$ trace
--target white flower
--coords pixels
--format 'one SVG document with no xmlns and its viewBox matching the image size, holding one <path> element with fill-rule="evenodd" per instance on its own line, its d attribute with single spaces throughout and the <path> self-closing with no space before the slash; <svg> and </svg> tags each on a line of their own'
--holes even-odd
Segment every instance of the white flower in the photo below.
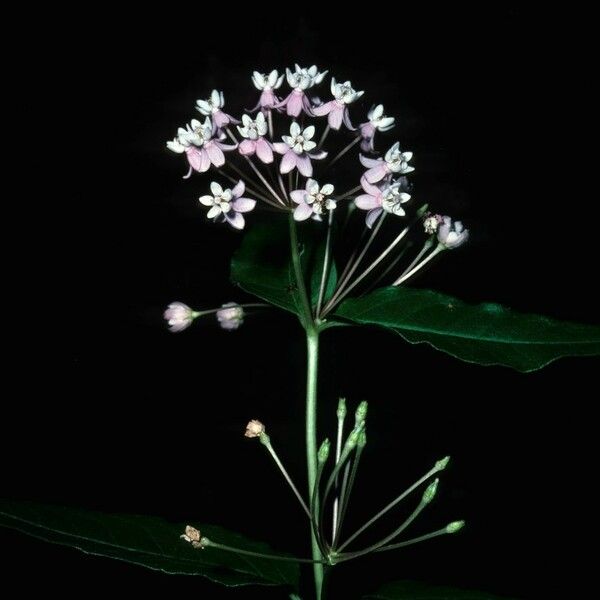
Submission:
<svg viewBox="0 0 600 600">
<path fill-rule="evenodd" d="M 414 167 L 407 165 L 414 153 L 410 152 L 401 152 L 399 146 L 399 142 L 396 142 L 388 151 L 385 156 L 385 160 L 390 171 L 396 173 L 405 174 L 414 171 Z"/>
<path fill-rule="evenodd" d="M 265 425 L 258 420 L 254 419 L 248 422 L 246 427 L 245 436 L 249 438 L 255 438 L 261 436 L 265 431 Z"/>
<path fill-rule="evenodd" d="M 255 86 L 258 90 L 270 90 L 277 89 L 281 86 L 284 76 L 283 74 L 278 77 L 278 70 L 272 70 L 268 75 L 257 72 L 259 71 L 254 71 L 253 74 L 252 79 Z"/>
<path fill-rule="evenodd" d="M 190 307 L 183 303 L 179 302 L 170 303 L 164 313 L 164 317 L 167 321 L 171 332 L 178 332 L 182 331 L 190 326 L 197 315 Z"/>
<path fill-rule="evenodd" d="M 402 182 L 396 182 L 382 191 L 382 207 L 385 211 L 393 214 L 397 216 L 403 216 L 406 214 L 401 205 L 410 200 L 411 195 L 402 191 Z"/>
<path fill-rule="evenodd" d="M 236 126 L 241 136 L 248 139 L 255 140 L 267 133 L 268 127 L 264 114 L 262 112 L 258 112 L 255 120 L 246 114 L 242 115 L 242 126 Z"/>
<path fill-rule="evenodd" d="M 423 221 L 423 225 L 425 233 L 430 234 L 435 234 L 437 231 L 439 226 L 443 220 L 442 216 L 438 214 L 428 214 Z"/>
<path fill-rule="evenodd" d="M 308 89 L 321 82 L 327 73 L 326 71 L 319 73 L 315 64 L 309 68 L 302 68 L 296 63 L 294 73 L 290 69 L 286 69 L 286 76 L 289 86 L 295 89 L 302 91 Z"/>
<path fill-rule="evenodd" d="M 315 127 L 311 125 L 302 130 L 297 122 L 293 122 L 290 127 L 290 136 L 282 136 L 283 141 L 298 155 L 311 150 L 315 148 L 317 144 L 312 139 L 315 133 Z"/>
<path fill-rule="evenodd" d="M 388 117 L 384 115 L 384 108 L 381 103 L 373 108 L 368 112 L 368 117 L 369 121 L 374 128 L 382 132 L 387 131 L 394 127 L 395 119 L 394 117 Z"/>
<path fill-rule="evenodd" d="M 298 221 L 302 221 L 312 217 L 318 220 L 325 210 L 334 210 L 336 207 L 336 201 L 329 197 L 334 191 L 334 187 L 331 183 L 320 186 L 316 180 L 309 178 L 306 183 L 305 190 L 293 190 L 291 193 L 292 200 L 298 205 L 294 211 L 294 219 Z"/>
<path fill-rule="evenodd" d="M 209 185 L 213 196 L 207 195 L 200 197 L 199 201 L 204 205 L 211 207 L 207 214 L 207 218 L 213 218 L 227 213 L 232 209 L 231 202 L 233 198 L 232 190 L 228 189 L 223 190 L 222 186 L 218 182 L 213 182 Z"/>
<path fill-rule="evenodd" d="M 223 92 L 219 92 L 217 89 L 212 90 L 210 98 L 204 100 L 200 99 L 196 101 L 196 109 L 204 115 L 211 115 L 223 109 L 224 103 L 224 97 Z"/>
<path fill-rule="evenodd" d="M 353 89 L 350 81 L 346 81 L 345 83 L 336 83 L 335 78 L 331 78 L 331 92 L 337 101 L 344 104 L 349 104 L 361 97 L 364 93 L 364 91 L 356 91 Z"/>
<path fill-rule="evenodd" d="M 222 306 L 221 310 L 217 311 L 216 317 L 221 327 L 222 328 L 230 331 L 238 329 L 243 323 L 244 317 L 244 309 L 236 303 L 232 302 L 231 303 L 227 303 Z"/>
<path fill-rule="evenodd" d="M 194 118 L 185 128 L 179 127 L 177 131 L 177 137 L 171 141 L 167 141 L 167 148 L 177 153 L 183 153 L 185 149 L 192 145 L 201 147 L 212 138 L 212 122 L 208 116 L 203 123 Z"/>
<path fill-rule="evenodd" d="M 448 249 L 453 249 L 463 244 L 468 240 L 469 232 L 460 221 L 452 221 L 451 217 L 444 215 L 437 231 L 438 242 Z"/>
</svg>

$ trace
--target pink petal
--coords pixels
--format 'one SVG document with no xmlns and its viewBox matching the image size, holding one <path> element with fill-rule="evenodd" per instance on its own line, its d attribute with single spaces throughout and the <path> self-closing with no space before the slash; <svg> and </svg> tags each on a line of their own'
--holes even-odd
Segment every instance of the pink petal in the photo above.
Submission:
<svg viewBox="0 0 600 600">
<path fill-rule="evenodd" d="M 314 115 L 310 101 L 307 96 L 303 93 L 302 96 L 302 106 L 304 110 L 305 113 L 310 116 L 314 116 Z"/>
<path fill-rule="evenodd" d="M 363 188 L 369 195 L 373 196 L 377 196 L 381 193 L 378 187 L 374 185 L 369 183 L 364 176 L 362 176 L 360 181 Z"/>
<path fill-rule="evenodd" d="M 311 160 L 309 156 L 305 154 L 296 156 L 296 165 L 300 173 L 306 177 L 312 177 L 313 171 Z"/>
<path fill-rule="evenodd" d="M 328 154 L 325 150 L 320 152 L 310 152 L 306 153 L 311 159 L 316 160 L 320 160 L 325 158 Z"/>
<path fill-rule="evenodd" d="M 381 164 L 368 170 L 364 175 L 365 179 L 370 183 L 375 183 L 382 180 L 388 173 L 388 168 L 386 164 L 382 162 Z"/>
<path fill-rule="evenodd" d="M 379 216 L 382 214 L 383 210 L 382 208 L 377 208 L 368 212 L 366 218 L 366 224 L 368 228 L 372 228 L 373 225 Z"/>
<path fill-rule="evenodd" d="M 225 158 L 223 153 L 220 147 L 214 142 L 209 142 L 206 146 L 206 151 L 211 162 L 214 166 L 219 167 L 223 166 L 225 163 Z"/>
<path fill-rule="evenodd" d="M 364 194 L 359 196 L 355 199 L 355 203 L 357 207 L 363 210 L 371 210 L 377 208 L 381 206 L 381 201 L 377 198 L 368 194 Z"/>
<path fill-rule="evenodd" d="M 361 142 L 360 147 L 363 152 L 374 152 L 374 138 L 372 137 L 370 138 L 364 138 Z"/>
<path fill-rule="evenodd" d="M 381 164 L 382 160 L 381 159 L 377 159 L 369 158 L 360 154 L 359 155 L 359 159 L 362 165 L 368 169 L 375 167 Z"/>
<path fill-rule="evenodd" d="M 288 151 L 284 155 L 281 162 L 280 167 L 280 172 L 283 174 L 287 173 L 293 170 L 296 165 L 297 155 L 293 151 L 288 148 Z"/>
<path fill-rule="evenodd" d="M 272 90 L 264 90 L 261 95 L 259 104 L 263 108 L 274 108 L 277 103 L 277 98 Z"/>
<path fill-rule="evenodd" d="M 360 126 L 360 133 L 361 135 L 365 140 L 373 138 L 375 133 L 375 129 L 373 125 L 369 122 L 365 123 Z"/>
<path fill-rule="evenodd" d="M 232 144 L 228 145 L 216 140 L 214 140 L 211 142 L 218 146 L 221 150 L 228 151 L 234 150 L 238 148 L 238 144 Z"/>
<path fill-rule="evenodd" d="M 213 122 L 216 127 L 220 129 L 227 125 L 230 121 L 227 114 L 219 110 L 213 114 L 212 119 L 213 117 Z"/>
<path fill-rule="evenodd" d="M 207 171 L 210 167 L 210 161 L 209 157 L 207 153 L 204 149 L 199 149 L 195 147 L 187 147 L 186 152 L 187 158 L 191 167 L 195 170 L 201 172 Z"/>
<path fill-rule="evenodd" d="M 246 139 L 240 143 L 239 148 L 239 153 L 245 156 L 250 156 L 254 154 L 256 150 L 256 141 Z"/>
<path fill-rule="evenodd" d="M 293 91 L 288 98 L 289 98 L 287 105 L 287 115 L 297 117 L 300 113 L 303 107 L 303 102 L 304 92 L 299 92 Z"/>
<path fill-rule="evenodd" d="M 309 218 L 312 214 L 312 208 L 308 204 L 304 203 L 299 204 L 294 211 L 294 220 L 299 221 L 303 221 Z"/>
<path fill-rule="evenodd" d="M 251 199 L 247 198 L 238 198 L 233 201 L 232 205 L 234 210 L 237 212 L 243 213 L 252 211 L 256 205 L 256 200 Z"/>
<path fill-rule="evenodd" d="M 349 115 L 349 111 L 347 107 L 346 106 L 343 112 L 343 120 L 344 124 L 349 130 L 354 131 L 357 129 L 352 125 Z"/>
<path fill-rule="evenodd" d="M 290 150 L 289 146 L 282 142 L 278 142 L 280 143 L 275 143 L 274 142 L 273 147 L 276 152 L 280 154 L 284 154 Z"/>
<path fill-rule="evenodd" d="M 330 113 L 334 109 L 335 101 L 331 101 L 319 106 L 312 108 L 312 112 L 317 116 L 324 116 Z"/>
<path fill-rule="evenodd" d="M 341 107 L 336 102 L 335 105 L 329 114 L 328 119 L 328 123 L 331 129 L 338 130 L 340 129 L 342 123 L 345 107 Z"/>
<path fill-rule="evenodd" d="M 236 229 L 240 230 L 244 228 L 245 222 L 243 215 L 238 212 L 230 211 L 224 215 L 226 220 Z"/>
<path fill-rule="evenodd" d="M 295 190 L 291 191 L 290 195 L 293 201 L 298 204 L 304 203 L 304 199 L 306 195 L 306 191 L 304 190 Z"/>
<path fill-rule="evenodd" d="M 234 187 L 231 191 L 232 191 L 232 194 L 233 198 L 238 198 L 242 196 L 244 194 L 245 190 L 245 185 L 244 183 L 241 179 Z"/>
<path fill-rule="evenodd" d="M 280 109 L 286 107 L 290 100 L 294 92 L 292 91 L 287 97 L 277 104 L 276 103 L 275 108 Z"/>
<path fill-rule="evenodd" d="M 256 152 L 258 157 L 263 163 L 268 164 L 273 163 L 273 152 L 270 143 L 262 137 L 256 141 Z"/>
</svg>

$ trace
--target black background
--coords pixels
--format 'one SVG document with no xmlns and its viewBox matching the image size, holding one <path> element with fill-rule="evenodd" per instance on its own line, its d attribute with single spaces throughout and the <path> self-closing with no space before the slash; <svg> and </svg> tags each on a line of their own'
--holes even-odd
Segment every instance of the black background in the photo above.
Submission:
<svg viewBox="0 0 600 600">
<path fill-rule="evenodd" d="M 505 7 L 472 10 L 406 9 L 387 19 L 385 7 L 298 15 L 258 4 L 240 11 L 224 3 L 210 12 L 149 10 L 132 16 L 89 8 L 80 13 L 37 15 L 30 21 L 29 54 L 17 95 L 25 109 L 19 164 L 8 174 L 25 209 L 25 241 L 14 246 L 8 261 L 16 265 L 9 322 L 11 355 L 2 423 L 2 496 L 55 502 L 108 511 L 157 514 L 176 522 L 214 522 L 272 543 L 273 547 L 306 555 L 305 525 L 295 504 L 259 445 L 241 437 L 248 418 L 262 418 L 288 468 L 303 487 L 303 349 L 301 331 L 290 316 L 253 316 L 236 334 L 227 334 L 207 320 L 178 336 L 167 333 L 160 313 L 175 298 L 203 308 L 246 297 L 228 283 L 228 262 L 242 236 L 207 223 L 197 201 L 207 182 L 198 176 L 183 182 L 184 161 L 164 149 L 177 127 L 194 116 L 194 101 L 216 87 L 224 90 L 230 112 L 238 113 L 255 99 L 251 70 L 314 63 L 368 91 L 355 114 L 380 100 L 398 120 L 393 135 L 415 153 L 414 197 L 463 218 L 474 232 L 470 246 L 447 256 L 413 285 L 438 289 L 470 301 L 499 301 L 520 310 L 598 324 L 596 214 L 595 201 L 574 191 L 577 162 L 565 140 L 573 124 L 573 108 L 565 103 L 571 70 L 560 39 L 573 29 L 565 17 Z M 323 337 L 320 432 L 333 435 L 336 396 L 370 400 L 369 443 L 351 518 L 356 525 L 446 453 L 454 457 L 435 504 L 421 519 L 424 532 L 455 518 L 468 519 L 464 533 L 339 570 L 332 583 L 335 598 L 356 598 L 385 580 L 408 578 L 480 589 L 521 598 L 573 597 L 573 585 L 589 590 L 579 538 L 594 517 L 589 503 L 593 434 L 592 407 L 598 362 L 593 359 L 565 359 L 527 376 L 501 368 L 477 368 L 376 330 L 328 331 Z M 4 579 L 73 597 L 90 585 L 101 593 L 124 588 L 217 598 L 243 597 L 244 591 L 223 589 L 197 578 L 177 578 L 39 543 L 2 530 Z M 262 598 L 282 598 L 280 590 L 265 590 Z"/>
</svg>

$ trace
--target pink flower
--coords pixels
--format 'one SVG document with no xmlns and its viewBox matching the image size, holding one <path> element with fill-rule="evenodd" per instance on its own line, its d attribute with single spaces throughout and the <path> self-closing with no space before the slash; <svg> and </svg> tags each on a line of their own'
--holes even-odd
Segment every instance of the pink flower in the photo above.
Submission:
<svg viewBox="0 0 600 600">
<path fill-rule="evenodd" d="M 241 197 L 246 189 L 243 181 L 239 181 L 233 189 L 223 189 L 221 185 L 216 182 L 212 182 L 210 186 L 212 195 L 206 195 L 199 198 L 200 203 L 211 208 L 207 214 L 207 218 L 212 218 L 217 222 L 227 221 L 233 227 L 240 230 L 244 228 L 245 224 L 245 220 L 242 213 L 249 212 L 255 208 L 256 204 L 255 200 Z"/>
<path fill-rule="evenodd" d="M 196 108 L 201 114 L 212 117 L 212 120 L 214 129 L 213 133 L 215 133 L 217 129 L 222 129 L 231 123 L 236 124 L 240 121 L 236 119 L 222 110 L 224 103 L 224 97 L 223 93 L 216 90 L 213 90 L 209 99 L 204 100 L 200 99 L 196 101 L 197 106 Z"/>
<path fill-rule="evenodd" d="M 411 196 L 405 191 L 408 187 L 408 183 L 405 177 L 390 185 L 386 185 L 381 188 L 368 182 L 364 175 L 361 179 L 361 184 L 366 194 L 360 195 L 354 200 L 357 207 L 363 210 L 367 210 L 366 223 L 367 227 L 371 228 L 379 216 L 385 211 L 393 214 L 397 216 L 405 216 L 405 211 L 401 205 L 409 200 Z"/>
<path fill-rule="evenodd" d="M 386 117 L 384 114 L 384 108 L 382 104 L 380 104 L 370 109 L 368 115 L 369 121 L 360 125 L 360 134 L 362 138 L 361 149 L 365 152 L 374 152 L 374 138 L 376 131 L 384 132 L 389 130 L 394 127 L 395 118 L 391 117 Z"/>
<path fill-rule="evenodd" d="M 321 83 L 327 72 L 319 73 L 317 67 L 314 65 L 307 69 L 303 68 L 296 64 L 294 73 L 290 69 L 286 69 L 286 77 L 288 83 L 293 90 L 283 101 L 276 105 L 276 108 L 286 108 L 286 111 L 289 116 L 298 117 L 303 110 L 309 116 L 313 115 L 310 102 L 304 91 L 311 88 L 315 85 Z"/>
<path fill-rule="evenodd" d="M 243 307 L 234 302 L 230 302 L 222 305 L 222 308 L 216 313 L 216 317 L 222 329 L 230 331 L 236 330 L 243 324 L 244 318 L 244 311 Z"/>
<path fill-rule="evenodd" d="M 173 152 L 186 154 L 190 168 L 184 178 L 190 177 L 192 171 L 205 172 L 210 168 L 211 164 L 218 168 L 224 165 L 225 161 L 223 151 L 229 151 L 237 148 L 237 145 L 230 145 L 224 144 L 219 140 L 213 138 L 213 126 L 208 116 L 202 124 L 194 118 L 185 128 L 179 128 L 177 137 L 173 140 L 167 142 L 167 147 Z"/>
<path fill-rule="evenodd" d="M 285 143 L 277 143 L 273 144 L 275 151 L 283 155 L 280 166 L 280 172 L 283 174 L 290 172 L 295 168 L 306 177 L 311 177 L 313 172 L 311 159 L 318 160 L 326 158 L 327 152 L 313 153 L 308 152 L 316 147 L 316 143 L 312 139 L 315 133 L 315 127 L 311 125 L 303 130 L 300 127 L 295 121 L 290 125 L 290 136 L 281 136 Z"/>
<path fill-rule="evenodd" d="M 184 330 L 188 328 L 199 314 L 185 304 L 180 302 L 172 302 L 164 312 L 164 318 L 167 320 L 170 331 L 176 333 Z"/>
<path fill-rule="evenodd" d="M 268 164 L 273 163 L 273 147 L 271 143 L 263 137 L 267 132 L 268 127 L 263 113 L 259 112 L 254 120 L 246 114 L 242 116 L 243 127 L 237 126 L 240 135 L 245 138 L 239 145 L 239 153 L 245 156 L 250 156 L 256 154 L 263 163 Z"/>
<path fill-rule="evenodd" d="M 336 207 L 336 201 L 328 197 L 334 192 L 334 186 L 331 184 L 326 184 L 320 187 L 317 181 L 309 178 L 306 183 L 305 190 L 295 190 L 291 192 L 291 198 L 298 205 L 294 211 L 294 219 L 297 221 L 303 221 L 311 217 L 316 220 L 321 220 L 321 216 L 325 210 L 334 210 Z"/>
<path fill-rule="evenodd" d="M 360 162 L 368 169 L 364 176 L 369 183 L 375 183 L 393 174 L 405 174 L 414 171 L 413 167 L 408 165 L 408 161 L 412 158 L 413 152 L 401 152 L 399 148 L 399 144 L 397 141 L 387 152 L 384 159 L 373 159 L 360 155 Z"/>
<path fill-rule="evenodd" d="M 350 121 L 347 105 L 361 97 L 365 93 L 362 91 L 355 91 L 352 87 L 350 82 L 348 81 L 343 84 L 336 83 L 335 78 L 331 79 L 331 92 L 335 99 L 320 106 L 314 107 L 312 110 L 314 115 L 319 116 L 328 115 L 328 123 L 332 130 L 339 130 L 343 122 L 349 130 L 355 130 Z"/>
<path fill-rule="evenodd" d="M 454 221 L 448 216 L 443 216 L 442 221 L 437 230 L 437 236 L 439 243 L 448 249 L 454 249 L 465 243 L 469 237 L 469 230 L 465 229 L 461 221 Z"/>
<path fill-rule="evenodd" d="M 278 70 L 272 70 L 269 75 L 260 73 L 256 71 L 253 72 L 252 79 L 255 87 L 262 92 L 258 103 L 252 110 L 252 112 L 260 107 L 262 111 L 269 110 L 275 107 L 280 101 L 274 92 L 277 89 L 281 86 L 284 76 L 283 74 L 278 77 Z"/>
</svg>

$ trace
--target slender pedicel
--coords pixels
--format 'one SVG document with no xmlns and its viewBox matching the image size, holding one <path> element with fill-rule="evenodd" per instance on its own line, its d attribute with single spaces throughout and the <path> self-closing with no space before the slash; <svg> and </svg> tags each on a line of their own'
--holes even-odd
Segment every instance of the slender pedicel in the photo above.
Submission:
<svg viewBox="0 0 600 600">
<path fill-rule="evenodd" d="M 451 457 L 448 456 L 443 459 L 437 461 L 433 468 L 417 481 L 408 488 L 380 511 L 373 517 L 357 530 L 339 547 L 338 551 L 342 551 L 346 547 L 374 523 L 400 502 L 434 474 L 443 470 L 447 465 Z"/>
<path fill-rule="evenodd" d="M 356 144 L 361 140 L 361 136 L 358 136 L 336 155 L 331 161 L 328 166 L 332 166 L 334 164 L 343 156 Z"/>
<path fill-rule="evenodd" d="M 271 199 L 257 191 L 247 179 L 245 175 L 238 169 L 232 165 L 228 165 L 236 171 L 238 175 L 238 179 L 235 178 L 228 174 L 222 169 L 215 169 L 219 174 L 227 179 L 232 183 L 237 184 L 240 178 L 244 182 L 247 191 L 261 200 L 270 205 L 280 210 L 281 209 L 280 205 L 272 201 Z"/>
<path fill-rule="evenodd" d="M 332 230 L 333 217 L 334 211 L 330 209 L 328 219 L 325 252 L 323 262 L 322 272 L 319 290 L 317 305 L 315 314 L 318 319 L 319 317 L 323 301 L 327 280 L 328 280 L 330 264 L 331 252 Z"/>
<path fill-rule="evenodd" d="M 329 134 L 330 128 L 329 124 L 328 124 L 325 129 L 323 134 L 317 146 L 317 149 L 321 149 L 322 145 L 324 144 L 325 140 Z"/>
<path fill-rule="evenodd" d="M 360 190 L 363 190 L 362 185 L 358 185 L 347 192 L 336 198 L 338 201 L 346 198 L 353 195 Z"/>
<path fill-rule="evenodd" d="M 235 165 L 231 163 L 227 163 L 226 167 L 227 166 L 230 168 L 244 181 L 248 179 L 248 174 L 245 173 Z M 281 205 L 277 202 L 272 199 L 267 197 L 263 194 L 261 194 L 261 198 L 273 206 L 281 210 Z M 261 182 L 253 177 L 252 182 L 252 186 L 255 190 L 254 185 L 261 186 Z"/>
<path fill-rule="evenodd" d="M 446 248 L 443 244 L 439 244 L 428 257 L 423 260 L 409 271 L 397 279 L 392 285 L 397 286 L 401 284 L 412 276 L 422 268 L 436 256 Z"/>
<path fill-rule="evenodd" d="M 337 426 L 336 449 L 336 454 L 335 465 L 339 462 L 342 449 L 344 422 L 347 413 L 346 402 L 345 398 L 340 398 L 338 402 L 337 414 Z M 337 517 L 339 501 L 339 496 L 335 497 L 333 509 L 333 521 L 332 540 L 337 529 Z M 338 477 L 335 478 L 335 487 L 337 492 L 338 486 Z"/>
<path fill-rule="evenodd" d="M 406 268 L 402 273 L 400 277 L 404 276 L 407 273 L 414 267 L 429 250 L 433 245 L 433 239 L 429 237 L 425 242 L 422 249 L 416 256 L 413 260 Z"/>
<path fill-rule="evenodd" d="M 274 137 L 274 131 L 273 124 L 272 111 L 273 110 L 269 109 L 267 115 L 268 124 L 269 130 L 269 136 L 271 140 L 272 141 Z"/>
<path fill-rule="evenodd" d="M 399 252 L 397 256 L 394 259 L 377 278 L 370 283 L 359 295 L 359 298 L 366 294 L 369 293 L 378 286 L 381 281 L 384 280 L 387 275 L 392 272 L 406 253 L 413 245 L 411 241 L 407 241 L 407 242 Z"/>
<path fill-rule="evenodd" d="M 321 551 L 324 556 L 328 554 L 328 548 L 324 537 L 319 530 L 319 515 L 320 511 L 319 498 L 319 491 L 323 470 L 329 454 L 330 444 L 326 438 L 319 449 L 317 457 L 318 462 L 316 479 L 311 496 L 311 523 L 314 535 L 319 545 Z"/>
</svg>

